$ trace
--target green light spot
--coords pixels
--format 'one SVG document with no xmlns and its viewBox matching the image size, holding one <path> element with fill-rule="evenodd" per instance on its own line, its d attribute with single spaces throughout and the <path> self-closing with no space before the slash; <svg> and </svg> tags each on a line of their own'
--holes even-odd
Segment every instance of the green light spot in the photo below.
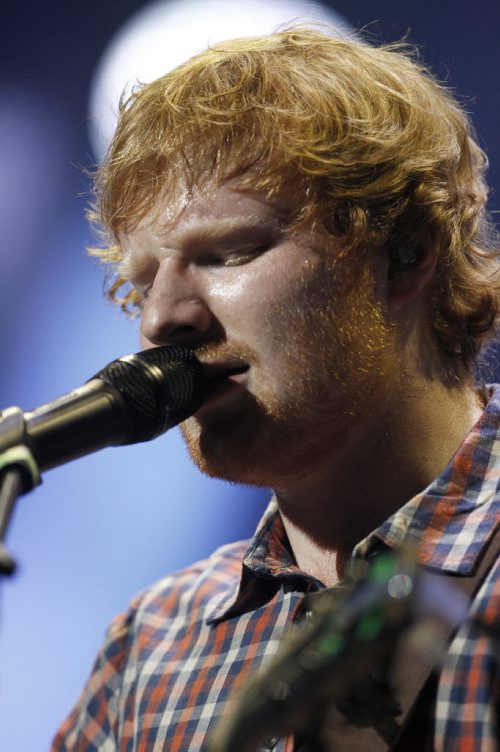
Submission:
<svg viewBox="0 0 500 752">
<path fill-rule="evenodd" d="M 374 639 L 379 633 L 383 625 L 383 620 L 378 614 L 369 614 L 360 621 L 355 630 L 355 636 L 362 641 L 368 641 Z"/>
<path fill-rule="evenodd" d="M 322 655 L 330 656 L 335 655 L 340 652 L 344 644 L 344 639 L 340 633 L 332 633 L 324 637 L 319 644 L 319 650 Z"/>
<path fill-rule="evenodd" d="M 386 583 L 391 577 L 397 571 L 396 560 L 393 555 L 382 555 L 376 558 L 370 570 L 370 580 L 376 583 Z"/>
</svg>

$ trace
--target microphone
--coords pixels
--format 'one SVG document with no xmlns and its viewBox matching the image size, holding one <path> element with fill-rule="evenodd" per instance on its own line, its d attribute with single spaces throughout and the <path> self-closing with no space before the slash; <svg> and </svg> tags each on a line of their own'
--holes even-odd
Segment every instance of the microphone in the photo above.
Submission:
<svg viewBox="0 0 500 752">
<path fill-rule="evenodd" d="M 202 366 L 192 351 L 176 346 L 164 346 L 121 357 L 113 361 L 97 373 L 81 387 L 45 405 L 24 413 L 18 408 L 9 408 L 0 413 L 0 456 L 15 445 L 26 444 L 41 472 L 108 446 L 132 444 L 153 439 L 192 415 L 203 403 L 207 395 L 207 383 Z"/>
</svg>

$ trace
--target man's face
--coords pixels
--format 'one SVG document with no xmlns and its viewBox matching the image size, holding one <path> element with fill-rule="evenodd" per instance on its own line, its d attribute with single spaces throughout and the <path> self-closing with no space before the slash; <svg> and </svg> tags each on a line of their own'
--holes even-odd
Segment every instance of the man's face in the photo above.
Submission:
<svg viewBox="0 0 500 752">
<path fill-rule="evenodd" d="M 121 238 L 125 256 L 121 271 L 135 286 L 142 299 L 141 337 L 143 348 L 173 343 L 196 349 L 210 376 L 218 376 L 216 389 L 199 411 L 181 426 L 192 457 L 206 473 L 236 481 L 277 487 L 329 457 L 333 458 L 380 400 L 387 394 L 394 365 L 392 332 L 385 319 L 383 297 L 378 291 L 377 276 L 365 261 L 342 257 L 326 235 L 310 232 L 286 233 L 285 204 L 210 183 L 184 195 L 143 220 L 138 227 Z"/>
</svg>

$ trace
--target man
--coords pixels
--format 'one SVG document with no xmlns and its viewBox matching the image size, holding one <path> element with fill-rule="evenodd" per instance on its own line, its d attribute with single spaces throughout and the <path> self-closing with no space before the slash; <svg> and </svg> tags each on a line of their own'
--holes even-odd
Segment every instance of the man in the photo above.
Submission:
<svg viewBox="0 0 500 752">
<path fill-rule="evenodd" d="M 499 276 L 485 216 L 484 156 L 474 140 L 467 117 L 450 95 L 401 47 L 378 48 L 311 29 L 295 28 L 268 37 L 231 41 L 207 50 L 152 84 L 139 88 L 124 105 L 109 156 L 97 175 L 94 219 L 109 232 L 106 248 L 93 251 L 118 269 L 110 296 L 139 310 L 143 347 L 175 344 L 194 349 L 209 373 L 225 374 L 220 386 L 182 427 L 192 458 L 206 474 L 274 488 L 274 498 L 252 542 L 227 545 L 207 560 L 164 580 L 136 597 L 128 613 L 114 621 L 84 695 L 54 741 L 55 750 L 200 750 L 227 709 L 232 692 L 275 651 L 283 634 L 298 617 L 304 595 L 336 584 L 348 574 L 351 562 L 399 547 L 409 536 L 417 540 L 420 563 L 458 579 L 474 572 L 499 523 L 500 445 L 497 438 L 500 392 L 474 385 L 475 358 L 493 332 L 499 301 Z M 424 725 L 428 750 L 494 750 L 496 737 L 494 694 L 499 680 L 493 635 L 467 624 L 452 642 L 433 697 L 434 712 Z M 477 621 L 492 624 L 499 617 L 499 563 L 487 572 L 471 607 Z M 272 740 L 267 748 L 290 749 L 293 741 Z"/>
</svg>

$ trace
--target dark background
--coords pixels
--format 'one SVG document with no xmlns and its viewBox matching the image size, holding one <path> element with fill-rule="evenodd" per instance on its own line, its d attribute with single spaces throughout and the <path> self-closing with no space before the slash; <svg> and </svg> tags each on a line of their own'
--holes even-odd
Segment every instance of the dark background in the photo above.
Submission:
<svg viewBox="0 0 500 752">
<path fill-rule="evenodd" d="M 0 749 L 10 752 L 30 752 L 46 749 L 52 731 L 72 704 L 87 674 L 107 623 L 137 590 L 164 573 L 208 553 L 218 544 L 250 533 L 269 495 L 205 480 L 191 469 L 174 431 L 154 446 L 106 451 L 48 474 L 41 489 L 21 499 L 7 543 L 20 561 L 19 575 L 0 590 Z M 0 306 L 0 406 L 18 404 L 28 409 L 78 385 L 112 358 L 137 349 L 136 325 L 122 320 L 101 298 L 101 273 L 83 254 L 90 235 L 82 218 L 89 186 L 82 169 L 94 165 L 87 134 L 89 84 L 97 62 L 118 27 L 145 3 L 131 1 L 4 2 L 2 6 L 0 49 Z M 372 2 L 360 0 L 340 0 L 330 6 L 356 28 L 367 27 L 372 37 L 389 42 L 405 36 L 420 48 L 424 61 L 453 88 L 472 115 L 482 144 L 490 156 L 491 211 L 499 211 L 500 163 L 500 104 L 498 93 L 500 10 L 499 2 Z"/>
<path fill-rule="evenodd" d="M 53 107 L 60 107 L 64 124 L 71 132 L 70 149 L 73 162 L 88 164 L 89 158 L 85 125 L 87 114 L 86 92 L 96 63 L 117 28 L 145 3 L 129 0 L 108 3 L 91 0 L 84 2 L 46 0 L 42 2 L 6 2 L 2 3 L 1 76 L 3 83 L 24 85 L 44 99 L 49 97 Z M 335 3 L 322 3 L 340 13 L 356 28 L 365 28 L 380 41 L 391 41 L 405 37 L 419 46 L 425 61 L 463 97 L 470 99 L 470 107 L 483 142 L 491 155 L 492 167 L 490 175 L 493 185 L 498 184 L 498 128 L 500 124 L 500 106 L 498 95 L 500 4 L 492 0 L 480 2 L 423 2 L 411 4 L 397 1 L 375 2 L 368 0 L 340 0 Z M 73 177 L 75 192 L 81 191 L 81 177 L 78 172 L 69 170 L 68 178 Z"/>
</svg>

